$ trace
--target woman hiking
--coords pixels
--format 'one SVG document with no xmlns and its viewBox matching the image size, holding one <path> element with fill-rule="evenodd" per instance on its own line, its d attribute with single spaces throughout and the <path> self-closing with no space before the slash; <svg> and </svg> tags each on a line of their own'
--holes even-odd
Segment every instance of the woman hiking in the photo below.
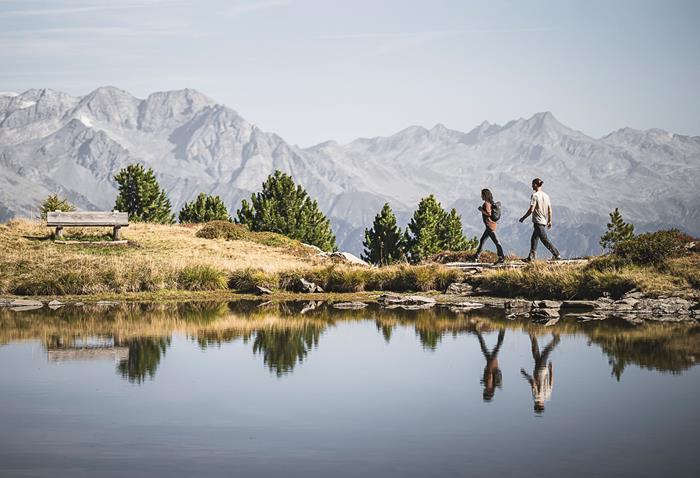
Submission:
<svg viewBox="0 0 700 478">
<path fill-rule="evenodd" d="M 493 217 L 494 207 L 494 201 L 492 193 L 489 189 L 482 189 L 481 193 L 481 197 L 484 202 L 478 209 L 481 212 L 483 221 L 485 226 L 485 230 L 480 240 L 475 257 L 475 261 L 479 261 L 480 255 L 485 242 L 489 237 L 493 241 L 497 249 L 498 259 L 496 264 L 500 264 L 505 262 L 503 250 L 496 234 L 497 224 Z M 497 221 L 498 217 L 495 218 Z"/>
</svg>

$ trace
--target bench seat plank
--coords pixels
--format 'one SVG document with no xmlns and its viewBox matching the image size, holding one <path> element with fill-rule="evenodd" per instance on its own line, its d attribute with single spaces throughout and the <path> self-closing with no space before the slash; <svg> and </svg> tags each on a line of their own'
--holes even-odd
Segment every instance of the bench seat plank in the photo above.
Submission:
<svg viewBox="0 0 700 478">
<path fill-rule="evenodd" d="M 124 212 L 49 212 L 47 215 L 47 226 L 60 227 L 68 227 L 72 226 L 79 227 L 83 226 L 87 227 L 98 226 L 112 227 L 116 226 L 125 227 L 129 226 L 128 219 L 128 213 Z"/>
</svg>

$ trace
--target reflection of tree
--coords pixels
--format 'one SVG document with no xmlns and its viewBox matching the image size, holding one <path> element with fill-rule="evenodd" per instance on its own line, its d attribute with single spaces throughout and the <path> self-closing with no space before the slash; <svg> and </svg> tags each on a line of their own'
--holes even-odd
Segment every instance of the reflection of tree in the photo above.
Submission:
<svg viewBox="0 0 700 478">
<path fill-rule="evenodd" d="M 253 353 L 262 353 L 266 365 L 279 377 L 292 371 L 297 362 L 301 363 L 306 356 L 309 350 L 317 345 L 323 328 L 307 325 L 302 328 L 294 329 L 264 329 L 257 331 L 253 344 Z"/>
<path fill-rule="evenodd" d="M 630 365 L 636 365 L 644 368 L 677 374 L 693 366 L 697 362 L 700 350 L 700 327 L 678 329 L 649 327 L 647 336 L 632 333 L 609 336 L 601 336 L 593 338 L 593 342 L 599 345 L 607 356 L 612 369 L 611 374 L 619 381 L 625 368 Z"/>
<path fill-rule="evenodd" d="M 165 353 L 171 342 L 171 337 L 141 337 L 124 341 L 120 344 L 129 348 L 128 359 L 120 361 L 117 367 L 122 377 L 127 379 L 132 383 L 141 383 L 148 379 L 153 379 L 157 368 L 162 357 Z"/>
<path fill-rule="evenodd" d="M 416 332 L 423 347 L 428 349 L 435 350 L 442 337 L 443 333 L 441 330 L 435 329 L 417 328 Z"/>
<path fill-rule="evenodd" d="M 376 319 L 375 323 L 378 331 L 380 331 L 386 343 L 390 343 L 391 338 L 395 324 L 390 322 L 390 323 L 380 321 Z"/>
</svg>

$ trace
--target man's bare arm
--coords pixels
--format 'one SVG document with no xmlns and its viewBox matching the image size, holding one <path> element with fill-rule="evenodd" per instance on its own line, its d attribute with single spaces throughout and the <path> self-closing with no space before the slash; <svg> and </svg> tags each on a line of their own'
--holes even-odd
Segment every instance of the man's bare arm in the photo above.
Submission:
<svg viewBox="0 0 700 478">
<path fill-rule="evenodd" d="M 532 206 L 530 206 L 526 213 L 521 217 L 519 221 L 522 223 L 525 219 L 531 215 L 534 209 L 534 207 Z"/>
<path fill-rule="evenodd" d="M 552 210 L 551 206 L 552 205 L 548 206 L 548 220 L 547 227 L 550 228 L 552 227 Z"/>
</svg>

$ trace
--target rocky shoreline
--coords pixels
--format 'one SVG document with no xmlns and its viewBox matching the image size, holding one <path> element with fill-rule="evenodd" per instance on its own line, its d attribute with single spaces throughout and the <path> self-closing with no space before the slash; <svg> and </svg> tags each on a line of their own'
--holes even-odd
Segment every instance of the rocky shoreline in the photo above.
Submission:
<svg viewBox="0 0 700 478">
<path fill-rule="evenodd" d="M 414 294 L 384 293 L 359 299 L 351 297 L 345 302 L 342 294 L 326 297 L 316 297 L 311 301 L 302 293 L 289 300 L 314 302 L 314 309 L 327 301 L 333 309 L 346 310 L 360 310 L 373 303 L 387 309 L 420 310 L 435 308 L 446 308 L 453 312 L 464 312 L 481 308 L 503 309 L 508 320 L 528 320 L 546 326 L 551 326 L 563 319 L 572 319 L 579 322 L 600 321 L 613 318 L 621 319 L 637 325 L 646 322 L 700 322 L 700 297 L 657 296 L 651 297 L 639 291 L 630 291 L 618 300 L 604 297 L 593 300 L 533 300 L 501 298 L 479 295 L 466 283 L 453 283 L 444 294 Z M 0 298 L 0 307 L 16 312 L 44 309 L 54 310 L 65 307 L 113 307 L 123 303 L 115 300 L 78 301 L 62 302 L 56 299 Z M 272 300 L 274 295 L 265 293 Z"/>
</svg>

